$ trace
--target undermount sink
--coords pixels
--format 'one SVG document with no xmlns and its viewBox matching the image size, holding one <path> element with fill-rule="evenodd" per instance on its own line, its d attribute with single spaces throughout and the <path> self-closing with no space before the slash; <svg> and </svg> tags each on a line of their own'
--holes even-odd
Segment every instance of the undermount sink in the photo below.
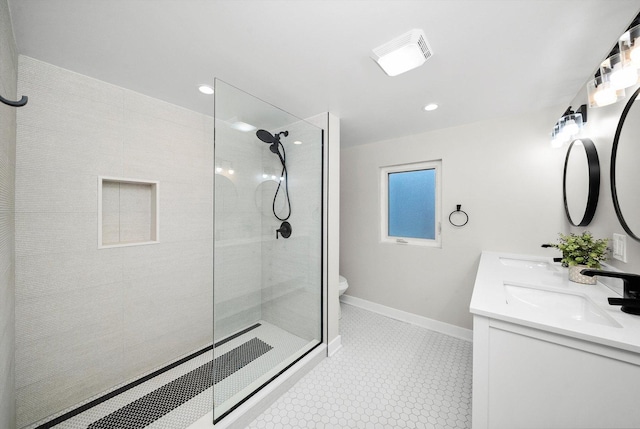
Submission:
<svg viewBox="0 0 640 429">
<path fill-rule="evenodd" d="M 593 323 L 615 327 L 622 327 L 615 320 L 598 306 L 587 296 L 576 292 L 567 292 L 541 288 L 533 286 L 508 283 L 503 283 L 508 306 L 531 313 L 552 316 L 556 318 L 586 323 Z"/>
<path fill-rule="evenodd" d="M 499 257 L 499 260 L 504 266 L 532 269 L 535 270 L 540 270 L 557 271 L 557 268 L 552 265 L 551 263 L 544 261 L 522 259 Z"/>
</svg>

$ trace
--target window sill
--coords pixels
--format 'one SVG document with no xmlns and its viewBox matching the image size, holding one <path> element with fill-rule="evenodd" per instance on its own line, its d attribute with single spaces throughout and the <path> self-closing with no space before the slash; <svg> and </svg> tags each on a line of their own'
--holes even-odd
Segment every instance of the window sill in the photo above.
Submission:
<svg viewBox="0 0 640 429">
<path fill-rule="evenodd" d="M 387 238 L 380 241 L 381 244 L 392 244 L 404 246 L 416 246 L 420 247 L 441 248 L 441 242 L 433 240 L 408 239 L 398 238 Z"/>
</svg>

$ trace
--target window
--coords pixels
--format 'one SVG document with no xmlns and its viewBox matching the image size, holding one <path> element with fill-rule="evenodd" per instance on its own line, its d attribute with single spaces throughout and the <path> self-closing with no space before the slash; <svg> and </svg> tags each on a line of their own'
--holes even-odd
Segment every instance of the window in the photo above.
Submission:
<svg viewBox="0 0 640 429">
<path fill-rule="evenodd" d="M 440 247 L 440 177 L 441 161 L 432 161 L 386 167 L 381 168 L 381 242 L 409 244 Z"/>
</svg>

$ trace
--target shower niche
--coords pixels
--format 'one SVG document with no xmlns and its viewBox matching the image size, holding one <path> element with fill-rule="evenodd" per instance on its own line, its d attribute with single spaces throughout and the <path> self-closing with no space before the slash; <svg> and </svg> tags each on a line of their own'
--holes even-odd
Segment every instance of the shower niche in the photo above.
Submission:
<svg viewBox="0 0 640 429">
<path fill-rule="evenodd" d="M 224 378 L 215 377 L 213 393 L 213 420 L 219 421 L 259 390 L 267 386 L 290 367 L 322 343 L 322 296 L 323 130 L 220 80 L 215 80 L 214 205 L 214 351 L 215 371 L 227 374 Z M 242 362 L 242 368 L 226 367 L 228 361 Z"/>
<path fill-rule="evenodd" d="M 99 176 L 98 181 L 98 248 L 106 248 L 159 243 L 158 201 L 159 182 L 142 180 Z"/>
</svg>

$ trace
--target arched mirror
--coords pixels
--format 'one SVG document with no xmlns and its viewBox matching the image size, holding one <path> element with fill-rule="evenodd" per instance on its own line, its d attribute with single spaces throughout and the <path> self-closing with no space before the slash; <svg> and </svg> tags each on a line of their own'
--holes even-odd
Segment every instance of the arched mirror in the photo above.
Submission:
<svg viewBox="0 0 640 429">
<path fill-rule="evenodd" d="M 624 230 L 633 238 L 640 241 L 640 194 L 638 186 L 640 185 L 640 103 L 635 103 L 640 91 L 638 88 L 633 94 L 624 109 L 620 118 L 614 138 L 611 160 L 611 191 L 616 214 Z"/>
<path fill-rule="evenodd" d="M 564 166 L 563 189 L 563 194 L 565 210 L 568 221 L 574 226 L 588 226 L 593 217 L 598 203 L 600 182 L 600 168 L 598 155 L 594 143 L 589 139 L 575 139 L 568 148 Z"/>
</svg>

